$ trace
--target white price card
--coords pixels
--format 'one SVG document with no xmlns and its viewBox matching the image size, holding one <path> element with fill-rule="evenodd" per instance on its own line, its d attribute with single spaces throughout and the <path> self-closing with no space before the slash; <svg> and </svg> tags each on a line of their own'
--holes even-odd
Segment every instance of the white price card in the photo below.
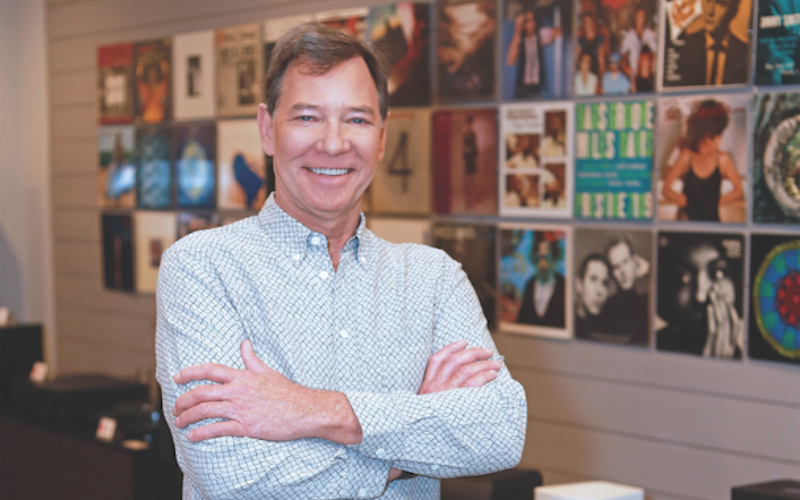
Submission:
<svg viewBox="0 0 800 500">
<path fill-rule="evenodd" d="M 117 421 L 115 419 L 108 417 L 101 417 L 96 432 L 96 437 L 97 439 L 109 442 L 113 441 L 115 434 L 117 425 Z"/>
</svg>

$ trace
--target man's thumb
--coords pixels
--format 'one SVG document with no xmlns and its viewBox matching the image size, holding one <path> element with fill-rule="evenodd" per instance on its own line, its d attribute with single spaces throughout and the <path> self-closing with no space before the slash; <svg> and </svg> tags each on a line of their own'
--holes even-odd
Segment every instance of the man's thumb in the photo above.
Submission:
<svg viewBox="0 0 800 500">
<path fill-rule="evenodd" d="M 249 339 L 242 342 L 240 350 L 245 367 L 249 370 L 258 373 L 263 373 L 269 370 L 269 367 L 260 360 L 255 353 L 251 342 Z"/>
</svg>

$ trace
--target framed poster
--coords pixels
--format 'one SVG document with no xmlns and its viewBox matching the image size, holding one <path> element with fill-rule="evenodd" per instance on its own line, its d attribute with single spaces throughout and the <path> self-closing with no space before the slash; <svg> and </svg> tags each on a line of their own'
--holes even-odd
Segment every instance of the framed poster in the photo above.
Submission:
<svg viewBox="0 0 800 500">
<path fill-rule="evenodd" d="M 186 125 L 177 127 L 173 130 L 173 143 L 175 163 L 175 174 L 176 206 L 180 208 L 211 209 L 216 208 L 216 128 L 214 123 Z"/>
<path fill-rule="evenodd" d="M 103 257 L 103 276 L 105 288 L 111 290 L 134 291 L 134 273 L 132 220 L 130 215 L 101 214 L 101 230 Z"/>
<path fill-rule="evenodd" d="M 108 126 L 98 128 L 98 135 L 99 168 L 98 177 L 98 199 L 101 207 L 132 208 L 136 206 L 136 168 L 134 164 L 135 126 L 129 125 L 127 126 Z"/>
<path fill-rule="evenodd" d="M 261 86 L 264 75 L 262 67 L 263 57 L 261 53 L 262 45 L 260 30 L 260 25 L 256 23 L 242 25 L 216 30 L 217 72 L 217 111 L 220 116 L 255 116 L 263 93 Z"/>
<path fill-rule="evenodd" d="M 177 240 L 197 231 L 219 227 L 221 224 L 221 219 L 219 213 L 193 213 L 183 212 L 177 214 Z"/>
<path fill-rule="evenodd" d="M 172 38 L 167 38 L 135 43 L 133 47 L 134 67 L 134 105 L 134 116 L 137 123 L 150 124 L 157 124 L 172 120 L 172 60 Z"/>
<path fill-rule="evenodd" d="M 170 128 L 152 126 L 136 129 L 136 147 L 134 156 L 136 165 L 136 183 L 137 207 L 147 209 L 168 209 L 171 205 L 171 191 L 172 181 Z"/>
<path fill-rule="evenodd" d="M 370 10 L 366 7 L 359 7 L 348 9 L 319 12 L 314 15 L 314 20 L 326 25 L 340 29 L 353 36 L 361 40 L 365 40 L 367 33 L 367 18 Z"/>
<path fill-rule="evenodd" d="M 174 116 L 176 121 L 214 118 L 216 111 L 216 66 L 214 40 L 214 31 L 208 31 L 182 34 L 173 37 L 173 66 Z"/>
<path fill-rule="evenodd" d="M 758 23 L 756 51 L 755 78 L 755 85 L 775 85 L 800 83 L 800 71 L 798 45 L 800 45 L 800 5 L 790 0 L 758 0 Z"/>
<path fill-rule="evenodd" d="M 100 46 L 97 50 L 97 75 L 98 123 L 102 125 L 131 123 L 133 119 L 133 43 L 121 43 L 117 44 Z"/>
<path fill-rule="evenodd" d="M 141 293 L 155 293 L 159 268 L 162 255 L 176 240 L 177 225 L 175 212 L 136 211 L 134 217 L 135 252 L 136 262 L 135 270 L 136 292 Z"/>
<path fill-rule="evenodd" d="M 217 207 L 221 209 L 260 210 L 267 198 L 266 173 L 266 159 L 261 143 L 258 124 L 255 119 L 244 119 L 242 120 L 222 120 L 217 123 L 218 187 Z"/>
</svg>

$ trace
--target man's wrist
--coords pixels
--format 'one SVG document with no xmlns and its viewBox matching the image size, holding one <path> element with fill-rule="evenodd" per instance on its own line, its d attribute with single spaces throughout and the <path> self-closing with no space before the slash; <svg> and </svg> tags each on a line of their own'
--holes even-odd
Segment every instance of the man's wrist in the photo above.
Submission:
<svg viewBox="0 0 800 500">
<path fill-rule="evenodd" d="M 346 396 L 342 392 L 328 391 L 313 391 L 316 395 L 312 403 L 316 409 L 316 420 L 313 426 L 315 430 L 310 437 L 315 437 L 324 439 L 344 445 L 351 445 L 360 444 L 363 438 L 361 425 Z"/>
</svg>

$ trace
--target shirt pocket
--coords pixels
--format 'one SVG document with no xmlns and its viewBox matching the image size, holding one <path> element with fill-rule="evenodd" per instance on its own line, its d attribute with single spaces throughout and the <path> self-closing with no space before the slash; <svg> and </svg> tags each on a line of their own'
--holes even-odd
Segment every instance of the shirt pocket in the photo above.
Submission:
<svg viewBox="0 0 800 500">
<path fill-rule="evenodd" d="M 385 393 L 401 391 L 409 391 L 417 394 L 424 378 L 428 361 L 432 354 L 432 336 L 430 332 L 421 330 L 415 331 L 400 331 L 384 336 L 381 352 L 381 366 L 382 388 Z"/>
</svg>

